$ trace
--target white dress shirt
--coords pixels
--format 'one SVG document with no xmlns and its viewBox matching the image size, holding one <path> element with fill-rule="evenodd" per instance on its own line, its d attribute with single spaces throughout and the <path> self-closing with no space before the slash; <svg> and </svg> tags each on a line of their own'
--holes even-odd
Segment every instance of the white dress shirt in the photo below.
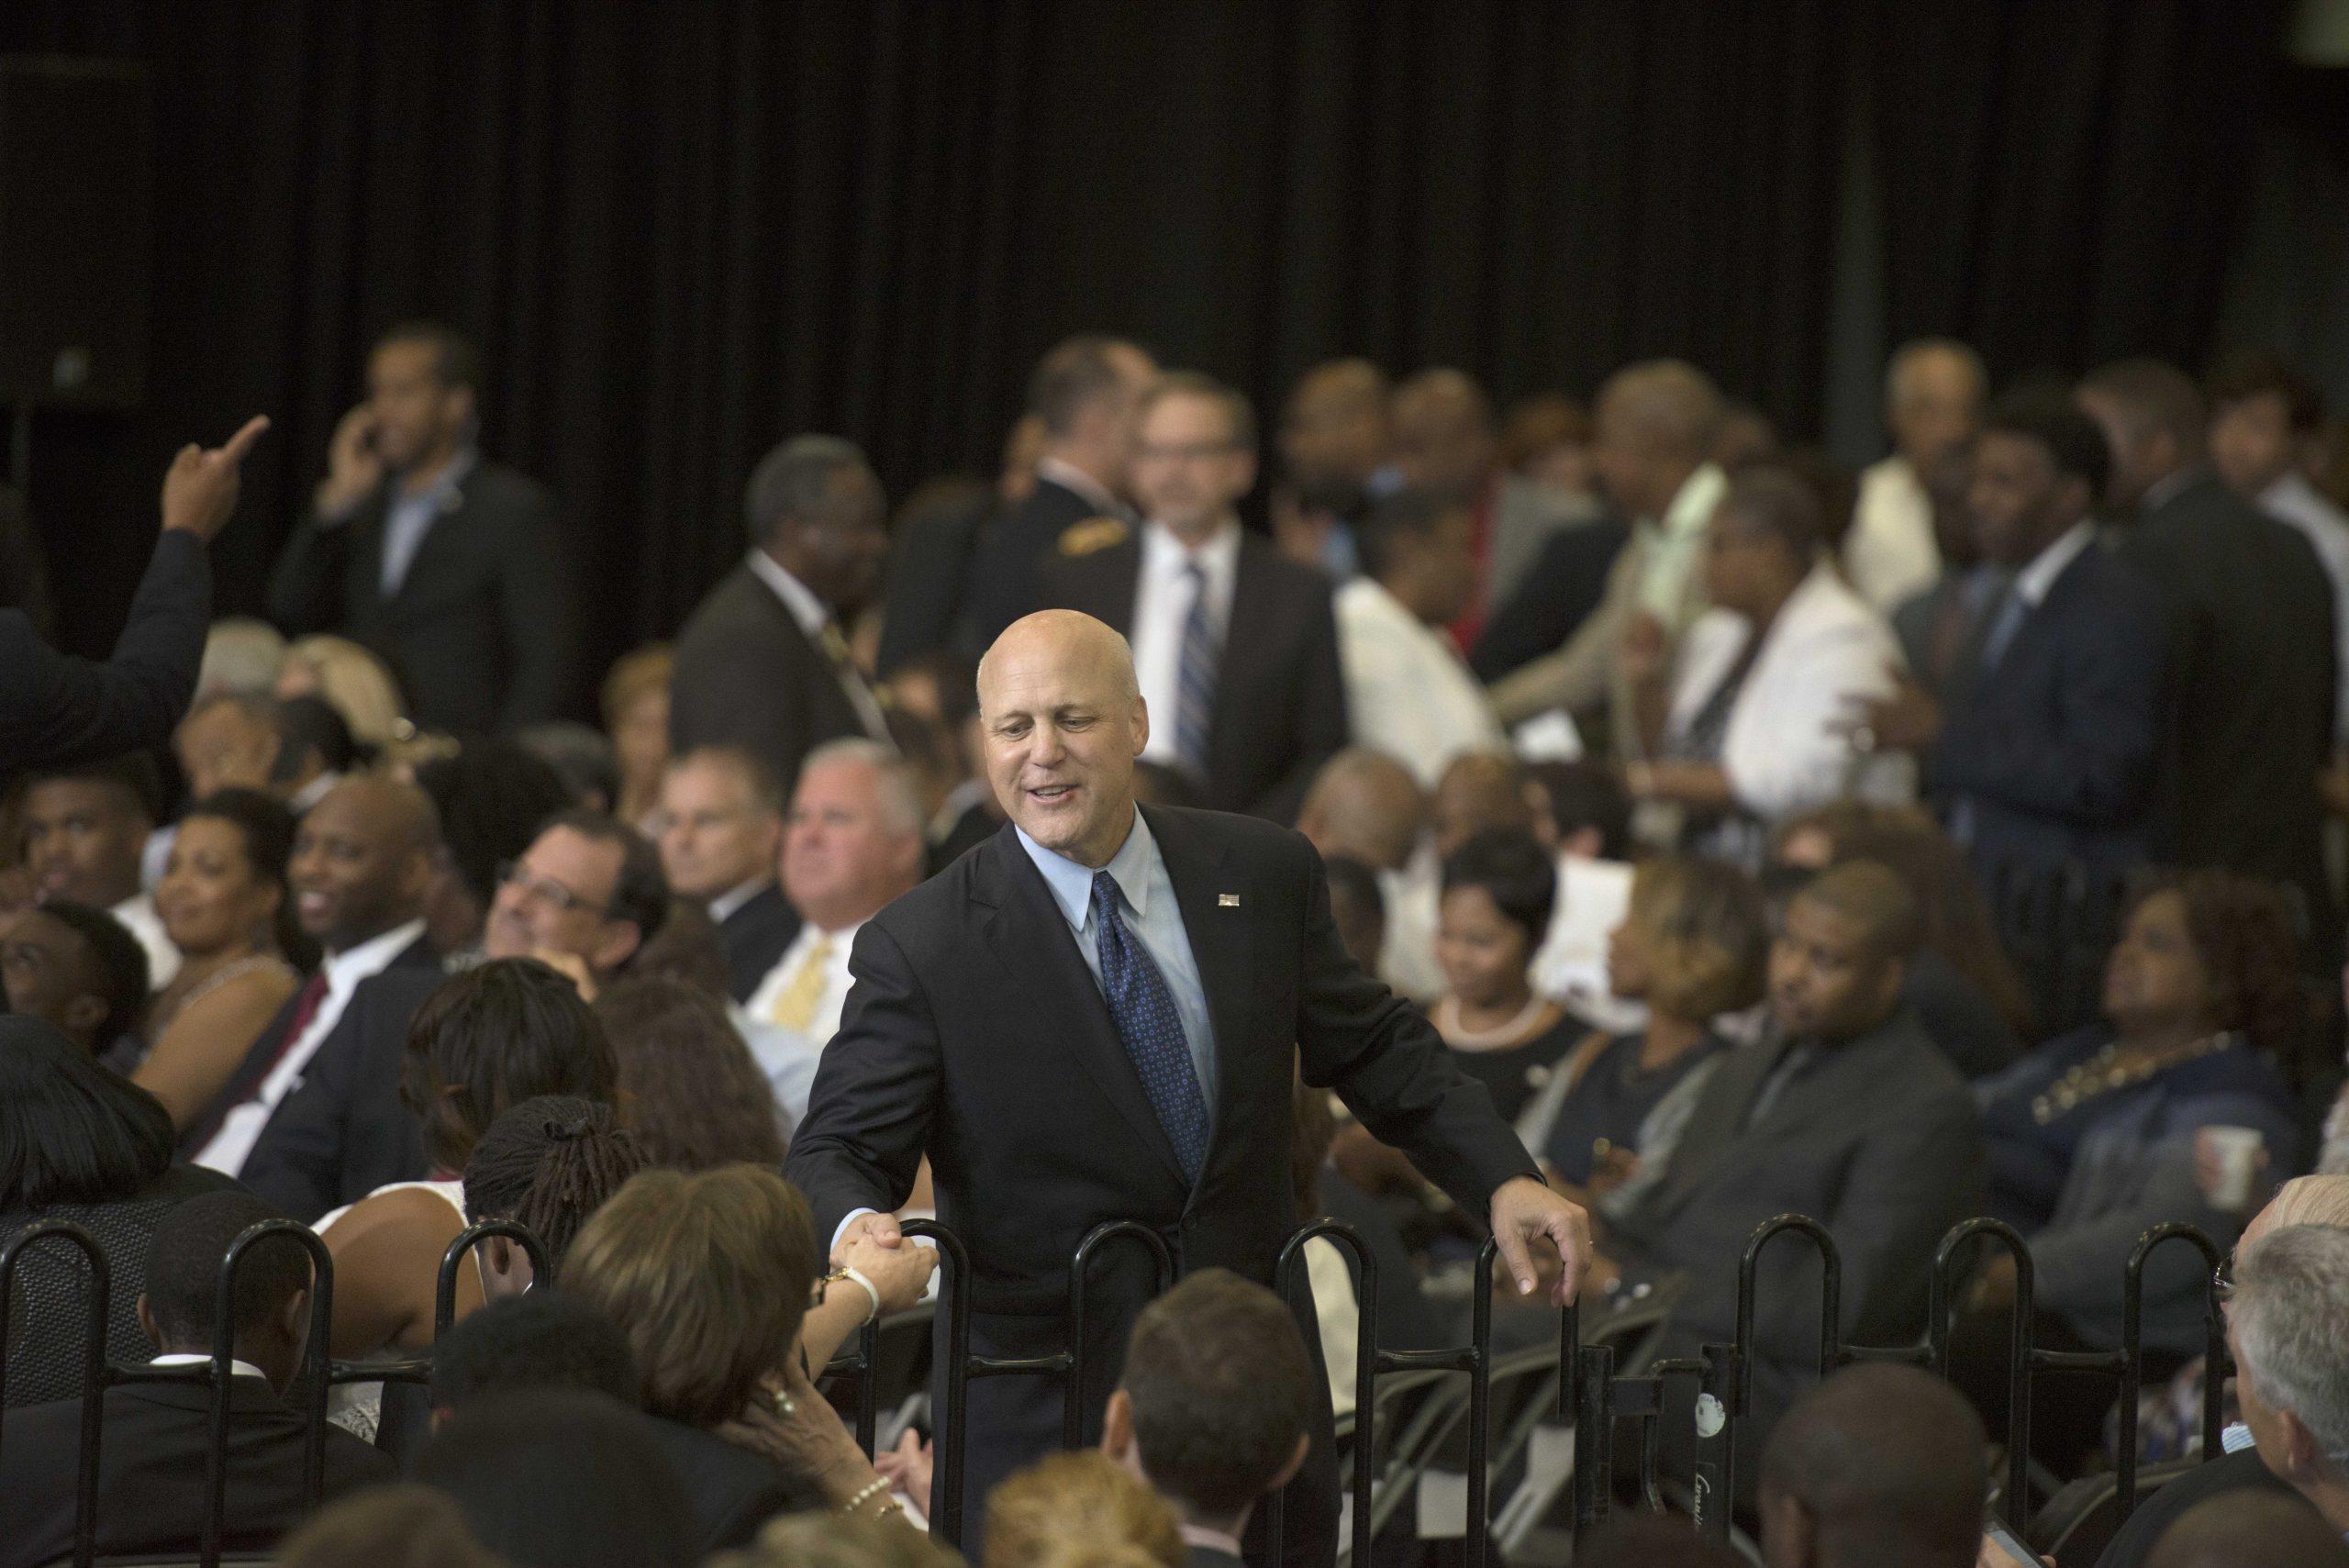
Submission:
<svg viewBox="0 0 2349 1568">
<path fill-rule="evenodd" d="M 1897 753 L 1860 752 L 1846 728 L 1861 700 L 1888 695 L 1902 661 L 1897 639 L 1885 619 L 1847 588 L 1831 566 L 1822 561 L 1781 606 L 1731 705 L 1717 758 L 1742 808 L 1766 822 L 1849 795 L 1897 805 L 1913 794 L 1913 769 Z M 1684 639 L 1675 666 L 1667 732 L 1684 735 L 1736 662 L 1752 629 L 1744 616 L 1716 608 L 1698 618 Z"/>
<path fill-rule="evenodd" d="M 134 936 L 147 957 L 150 990 L 160 991 L 174 977 L 181 963 L 181 955 L 168 936 L 150 894 L 143 891 L 116 905 L 108 912 Z"/>
<path fill-rule="evenodd" d="M 327 986 L 317 1009 L 298 1037 L 293 1040 L 251 1097 L 228 1111 L 216 1135 L 195 1155 L 193 1162 L 236 1176 L 277 1105 L 297 1086 L 307 1064 L 340 1018 L 359 984 L 384 971 L 395 956 L 424 935 L 425 924 L 420 918 L 405 923 L 343 951 L 328 955 L 321 965 Z"/>
<path fill-rule="evenodd" d="M 763 550 L 753 548 L 747 556 L 749 567 L 775 594 L 802 631 L 822 654 L 826 628 L 837 627 L 831 610 L 816 594 Z M 836 678 L 869 738 L 889 745 L 889 733 L 879 704 L 859 673 L 843 667 L 835 669 Z"/>
<path fill-rule="evenodd" d="M 1507 740 L 1483 689 L 1443 629 L 1426 626 L 1383 585 L 1366 576 L 1349 583 L 1336 592 L 1335 611 L 1347 705 L 1355 742 L 1385 752 L 1409 769 L 1424 788 L 1433 788 L 1449 764 L 1463 752 L 1507 750 Z"/>
<path fill-rule="evenodd" d="M 775 1091 L 778 1104 L 795 1128 L 805 1117 L 816 1068 L 823 1051 L 838 1029 L 851 984 L 849 958 L 861 921 L 837 930 L 824 931 L 809 921 L 800 930 L 742 1006 L 757 1033 L 745 1039 Z M 807 1029 L 801 1031 L 777 1022 L 772 1018 L 774 1007 L 810 960 L 819 940 L 829 937 L 831 945 L 823 963 L 823 981 Z"/>
<path fill-rule="evenodd" d="M 1607 955 L 1611 934 L 1627 916 L 1634 869 L 1630 863 L 1569 855 L 1559 858 L 1556 902 L 1550 926 L 1531 962 L 1530 977 L 1535 992 L 1572 1007 L 1577 1015 L 1617 1033 L 1632 1027 L 1644 1018 L 1644 1007 L 1615 998 L 1607 973 Z"/>
<path fill-rule="evenodd" d="M 1886 615 L 1931 584 L 1940 571 L 1940 554 L 1933 528 L 1931 498 L 1909 461 L 1895 453 L 1870 466 L 1862 474 L 1852 525 L 1843 545 L 1843 565 L 1848 581 L 1864 600 Z"/>
<path fill-rule="evenodd" d="M 188 1352 L 173 1352 L 154 1355 L 147 1364 L 152 1367 L 164 1368 L 210 1364 L 211 1355 Z M 232 1358 L 230 1363 L 230 1377 L 247 1377 L 266 1380 L 266 1373 L 257 1367 L 240 1359 Z"/>
<path fill-rule="evenodd" d="M 1169 528 L 1154 522 L 1145 525 L 1141 538 L 1141 563 L 1135 595 L 1130 643 L 1138 685 L 1151 719 L 1151 733 L 1141 759 L 1174 766 L 1182 762 L 1175 745 L 1184 633 L 1196 595 L 1186 575 L 1193 562 L 1201 567 L 1209 635 L 1219 655 L 1227 639 L 1241 545 L 1241 528 L 1228 517 L 1206 544 L 1194 550 L 1185 546 Z"/>
<path fill-rule="evenodd" d="M 2336 652 L 2336 746 L 2349 746 L 2349 517 L 2312 484 L 2306 476 L 2295 470 L 2276 481 L 2258 497 L 2263 509 L 2303 534 L 2314 550 L 2330 580 L 2334 598 Z"/>
</svg>

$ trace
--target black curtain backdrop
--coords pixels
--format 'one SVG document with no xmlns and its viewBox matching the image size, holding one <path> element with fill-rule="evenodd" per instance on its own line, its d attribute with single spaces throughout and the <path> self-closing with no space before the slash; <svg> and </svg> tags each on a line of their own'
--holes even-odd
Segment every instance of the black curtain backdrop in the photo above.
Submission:
<svg viewBox="0 0 2349 1568">
<path fill-rule="evenodd" d="M 2248 134 L 2240 105 L 2266 57 L 2252 6 L 2132 0 L 2090 5 L 1701 0 L 951 0 L 527 4 L 469 0 L 14 0 L 0 10 L 0 50 L 125 57 L 150 65 L 158 106 L 156 293 L 148 405 L 128 417 L 43 413 L 35 424 L 33 503 L 51 547 L 64 638 L 85 650 L 107 641 L 150 543 L 155 480 L 178 440 L 221 438 L 252 409 L 279 421 L 249 471 L 246 510 L 218 550 L 225 609 L 250 609 L 312 484 L 373 334 L 404 316 L 439 315 L 477 337 L 488 356 L 484 448 L 556 486 L 594 597 L 588 676 L 634 641 L 668 633 L 741 550 L 737 497 L 755 456 L 792 430 L 830 428 L 865 444 L 895 494 L 945 468 L 988 468 L 1035 355 L 1067 330 L 1108 327 L 1273 401 L 1297 370 L 1331 353 L 1365 352 L 1399 370 L 1459 362 L 1509 396 L 1553 384 L 1581 391 L 1631 357 L 1683 354 L 1804 437 L 1820 422 L 1842 156 L 1865 94 L 1885 172 L 1890 330 L 1954 329 L 1986 338 L 1998 364 L 2076 363 L 2126 347 L 2186 352 L 2207 327 L 2231 195 L 2217 174 Z"/>
</svg>

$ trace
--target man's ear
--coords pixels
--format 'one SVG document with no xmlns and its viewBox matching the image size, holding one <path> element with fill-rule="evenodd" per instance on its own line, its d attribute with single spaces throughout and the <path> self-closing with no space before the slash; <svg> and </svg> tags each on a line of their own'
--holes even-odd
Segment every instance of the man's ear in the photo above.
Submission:
<svg viewBox="0 0 2349 1568">
<path fill-rule="evenodd" d="M 1561 852 L 1569 858 L 1597 860 L 1600 858 L 1604 846 L 1603 835 L 1598 828 L 1585 826 L 1564 837 L 1559 846 Z"/>
<path fill-rule="evenodd" d="M 141 1331 L 160 1353 L 164 1348 L 163 1340 L 150 1308 L 149 1296 L 143 1291 L 138 1296 L 135 1305 L 135 1316 Z"/>
<path fill-rule="evenodd" d="M 1111 1392 L 1105 1412 L 1101 1449 L 1112 1461 L 1124 1463 L 1135 1446 L 1130 1397 L 1122 1387 Z"/>
<path fill-rule="evenodd" d="M 85 992 L 70 998 L 63 1007 L 61 1021 L 67 1029 L 78 1034 L 95 1029 L 106 1019 L 109 1006 L 103 997 Z M 114 1042 L 101 1040 L 96 1043 L 103 1049 Z"/>
<path fill-rule="evenodd" d="M 2307 1425 L 2293 1412 L 2277 1407 L 2274 1412 L 2279 1433 L 2282 1463 L 2278 1472 L 2288 1480 L 2313 1474 L 2321 1457 L 2321 1448 Z"/>
<path fill-rule="evenodd" d="M 1807 1507 L 1791 1496 L 1765 1494 L 1760 1499 L 1761 1545 L 1765 1568 L 1811 1568 L 1816 1553 L 1816 1522 Z"/>
<path fill-rule="evenodd" d="M 1133 744 L 1132 751 L 1134 758 L 1139 759 L 1147 746 L 1150 733 L 1150 717 L 1146 700 L 1138 694 L 1133 700 L 1133 717 L 1132 724 Z"/>
<path fill-rule="evenodd" d="M 1301 1433 L 1288 1460 L 1264 1489 L 1266 1495 L 1281 1490 L 1294 1479 L 1301 1468 L 1310 1450 L 1310 1433 Z"/>
</svg>

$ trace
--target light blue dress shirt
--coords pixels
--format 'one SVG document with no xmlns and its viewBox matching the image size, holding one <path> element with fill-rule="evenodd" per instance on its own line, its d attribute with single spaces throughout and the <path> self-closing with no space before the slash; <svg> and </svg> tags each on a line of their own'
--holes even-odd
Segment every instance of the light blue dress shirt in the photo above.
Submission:
<svg viewBox="0 0 2349 1568">
<path fill-rule="evenodd" d="M 460 484 L 478 462 L 478 455 L 471 447 L 460 450 L 429 488 L 412 495 L 395 488 L 387 510 L 383 546 L 381 592 L 387 600 L 396 595 L 429 531 L 443 514 L 457 510 L 463 503 Z"/>
<path fill-rule="evenodd" d="M 1123 923 L 1153 959 L 1169 988 L 1212 1121 L 1216 1097 L 1215 1040 L 1204 989 L 1174 887 L 1152 833 L 1137 808 L 1129 836 L 1106 868 L 1120 889 Z M 1097 934 L 1091 927 L 1093 870 L 1044 847 L 1016 828 L 1019 842 L 1036 866 L 1075 935 L 1076 945 L 1098 985 L 1101 974 Z"/>
</svg>

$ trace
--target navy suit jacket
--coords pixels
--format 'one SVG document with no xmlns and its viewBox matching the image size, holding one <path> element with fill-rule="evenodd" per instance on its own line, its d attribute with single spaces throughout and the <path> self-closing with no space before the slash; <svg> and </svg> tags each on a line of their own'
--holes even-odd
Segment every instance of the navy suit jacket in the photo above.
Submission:
<svg viewBox="0 0 2349 1568">
<path fill-rule="evenodd" d="M 239 1175 L 248 1187 L 306 1224 L 392 1182 L 419 1179 L 429 1173 L 430 1153 L 425 1147 L 420 1125 L 399 1098 L 400 1072 L 410 1021 L 418 1006 L 446 978 L 436 953 L 420 939 L 397 954 L 384 971 L 360 983 L 342 1014 L 262 1129 Z"/>
<path fill-rule="evenodd" d="M 2152 586 L 2092 542 L 2060 573 L 2037 608 L 2028 613 L 1994 668 L 1983 669 L 1981 639 L 1997 613 L 1995 606 L 1950 674 L 1943 731 L 1927 761 L 1927 785 L 1941 806 L 1966 799 L 1973 823 L 1971 848 L 1979 862 L 2048 865 L 2076 860 L 2112 869 L 2141 861 L 2151 852 L 2154 794 L 2163 756 L 2168 693 L 2166 641 L 2161 603 Z"/>
</svg>

